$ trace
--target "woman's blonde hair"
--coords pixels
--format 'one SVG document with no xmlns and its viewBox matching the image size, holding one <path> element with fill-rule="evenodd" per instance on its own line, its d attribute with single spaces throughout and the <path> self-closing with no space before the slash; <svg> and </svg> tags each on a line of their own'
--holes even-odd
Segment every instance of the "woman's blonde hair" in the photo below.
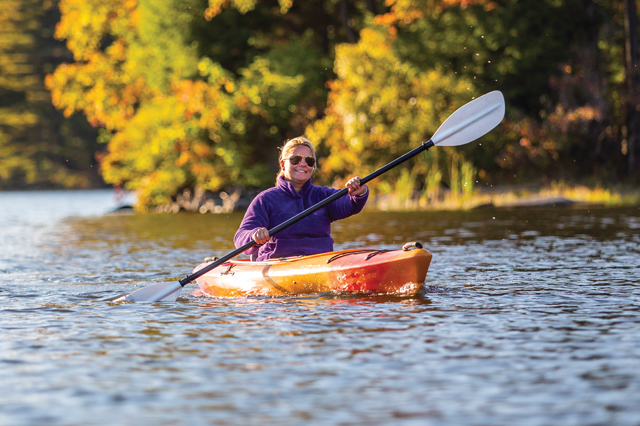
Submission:
<svg viewBox="0 0 640 426">
<path fill-rule="evenodd" d="M 288 159 L 291 155 L 296 147 L 302 145 L 308 147 L 311 151 L 313 158 L 316 159 L 316 154 L 315 149 L 313 145 L 308 139 L 303 136 L 299 136 L 285 141 L 284 145 L 280 148 L 281 153 L 279 159 L 279 165 L 284 160 Z M 284 170 L 281 164 L 280 166 L 280 170 L 276 178 L 276 185 L 280 176 L 284 175 Z"/>
</svg>

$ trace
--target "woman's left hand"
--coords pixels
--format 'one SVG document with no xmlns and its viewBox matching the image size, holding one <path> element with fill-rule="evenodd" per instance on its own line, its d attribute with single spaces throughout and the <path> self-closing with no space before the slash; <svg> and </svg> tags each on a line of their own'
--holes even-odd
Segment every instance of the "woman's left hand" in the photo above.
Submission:
<svg viewBox="0 0 640 426">
<path fill-rule="evenodd" d="M 366 185 L 360 185 L 360 178 L 357 176 L 350 179 L 345 185 L 346 188 L 348 188 L 348 194 L 351 196 L 360 196 L 366 193 L 367 189 L 368 189 Z"/>
</svg>

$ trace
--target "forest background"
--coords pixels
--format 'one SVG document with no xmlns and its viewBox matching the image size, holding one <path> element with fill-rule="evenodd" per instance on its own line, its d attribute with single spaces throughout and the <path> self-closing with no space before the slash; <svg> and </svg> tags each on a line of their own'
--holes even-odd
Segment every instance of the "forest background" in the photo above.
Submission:
<svg viewBox="0 0 640 426">
<path fill-rule="evenodd" d="M 313 183 L 335 185 L 355 174 L 364 176 L 422 143 L 456 108 L 489 91 L 500 90 L 506 97 L 507 115 L 503 124 L 479 142 L 456 148 L 435 149 L 371 182 L 378 194 L 416 193 L 425 202 L 436 202 L 444 186 L 457 194 L 492 185 L 552 185 L 561 182 L 609 188 L 618 185 L 638 187 L 640 180 L 640 92 L 637 5 L 635 0 L 80 0 L 3 0 L 0 4 L 0 189 L 91 188 L 109 185 L 136 192 L 140 211 L 170 204 L 183 195 L 221 191 L 232 186 L 263 189 L 274 184 L 279 146 L 288 138 L 305 134 L 318 146 L 319 164 Z"/>
</svg>

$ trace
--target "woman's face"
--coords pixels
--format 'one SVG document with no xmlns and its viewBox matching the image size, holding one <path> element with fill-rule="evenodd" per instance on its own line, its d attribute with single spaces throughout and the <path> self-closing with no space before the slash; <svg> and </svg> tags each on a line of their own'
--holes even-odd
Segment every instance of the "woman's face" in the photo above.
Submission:
<svg viewBox="0 0 640 426">
<path fill-rule="evenodd" d="M 281 167 L 283 170 L 284 178 L 292 183 L 296 186 L 300 187 L 306 183 L 310 178 L 313 171 L 313 167 L 308 166 L 303 157 L 314 157 L 309 147 L 302 145 L 297 145 L 288 157 L 281 161 Z M 303 160 L 299 164 L 295 165 L 290 163 L 289 158 L 295 156 L 302 156 Z"/>
</svg>

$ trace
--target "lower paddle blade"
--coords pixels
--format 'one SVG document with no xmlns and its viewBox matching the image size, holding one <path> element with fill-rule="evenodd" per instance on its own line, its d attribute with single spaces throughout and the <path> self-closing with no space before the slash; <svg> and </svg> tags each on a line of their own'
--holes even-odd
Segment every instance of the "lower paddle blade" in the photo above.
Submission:
<svg viewBox="0 0 640 426">
<path fill-rule="evenodd" d="M 174 282 L 172 283 L 161 283 L 148 286 L 135 291 L 124 297 L 124 301 L 131 302 L 140 302 L 144 301 L 153 302 L 174 302 L 179 296 L 183 286 L 178 282 Z"/>
<path fill-rule="evenodd" d="M 438 129 L 431 139 L 434 144 L 438 146 L 456 146 L 465 144 L 475 140 L 486 134 L 498 125 L 503 120 L 505 113 L 505 102 L 504 97 L 500 91 L 493 91 L 478 98 L 464 105 L 454 112 Z"/>
</svg>

